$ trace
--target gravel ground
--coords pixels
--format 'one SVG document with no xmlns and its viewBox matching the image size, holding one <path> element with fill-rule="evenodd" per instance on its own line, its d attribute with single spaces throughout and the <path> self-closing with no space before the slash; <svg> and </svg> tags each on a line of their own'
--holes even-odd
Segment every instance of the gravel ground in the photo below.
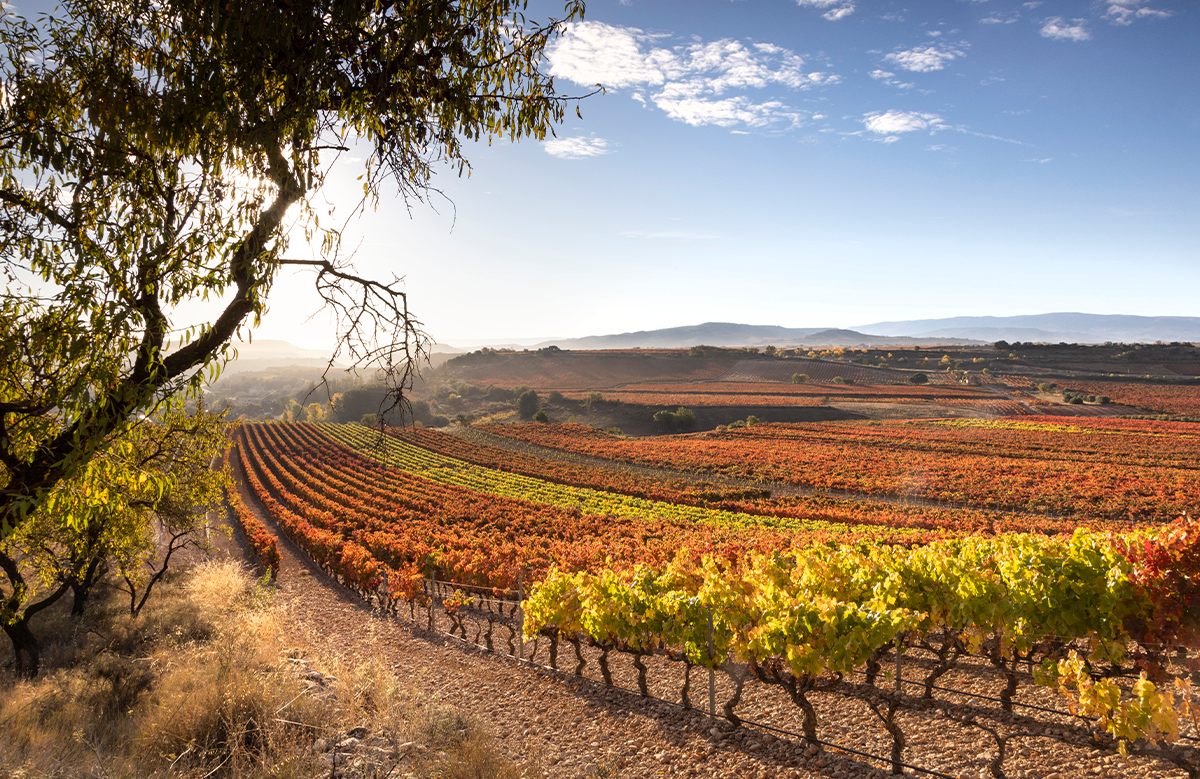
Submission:
<svg viewBox="0 0 1200 779">
<path fill-rule="evenodd" d="M 609 660 L 615 684 L 635 692 L 618 691 L 598 681 L 597 650 L 583 649 L 588 662 L 583 677 L 574 677 L 575 653 L 566 642 L 559 643 L 558 664 L 568 674 L 544 670 L 425 629 L 427 611 L 416 610 L 419 626 L 383 614 L 332 580 L 292 544 L 242 484 L 242 498 L 280 537 L 281 565 L 277 597 L 298 629 L 320 645 L 321 652 L 352 663 L 356 657 L 378 656 L 433 699 L 476 716 L 515 756 L 539 767 L 544 777 L 828 777 L 832 779 L 886 776 L 887 763 L 838 753 L 837 746 L 818 752 L 792 736 L 775 736 L 752 724 L 739 728 L 695 710 L 640 697 L 636 692 L 636 672 L 629 657 L 612 653 Z M 1074 728 L 1069 718 L 1040 714 L 1037 719 L 1003 721 L 1002 728 L 1036 731 L 1039 735 L 1011 740 L 1005 770 L 1008 777 L 1137 777 L 1171 779 L 1187 775 L 1156 758 L 1123 758 L 1088 748 L 1085 731 Z M 902 710 L 896 717 L 908 738 L 903 761 L 963 779 L 989 776 L 986 769 L 996 745 L 988 734 L 947 718 L 939 712 Z M 818 736 L 830 744 L 888 756 L 892 740 L 866 703 L 840 694 L 812 693 L 820 719 Z M 780 688 L 750 681 L 736 710 L 744 720 L 799 732 L 798 711 Z M 939 680 L 940 686 L 995 695 L 1001 686 L 989 667 L 966 663 Z M 684 666 L 661 658 L 647 658 L 651 694 L 678 702 Z M 1023 684 L 1016 701 L 1062 709 L 1063 704 L 1051 691 Z M 691 672 L 691 702 L 707 707 L 707 671 L 697 668 Z M 524 645 L 522 654 L 543 665 L 549 662 L 547 641 Z M 727 675 L 717 673 L 717 710 L 734 690 Z M 992 707 L 989 702 L 941 693 L 943 700 Z M 497 649 L 507 648 L 508 631 L 498 626 L 492 635 Z M 244 540 L 237 529 L 230 552 L 246 554 Z M 922 660 L 914 655 L 903 662 L 917 672 Z M 997 716 L 996 708 L 980 709 L 981 720 Z M 442 616 L 435 627 L 447 631 L 451 624 Z M 466 619 L 469 638 L 481 632 Z"/>
</svg>

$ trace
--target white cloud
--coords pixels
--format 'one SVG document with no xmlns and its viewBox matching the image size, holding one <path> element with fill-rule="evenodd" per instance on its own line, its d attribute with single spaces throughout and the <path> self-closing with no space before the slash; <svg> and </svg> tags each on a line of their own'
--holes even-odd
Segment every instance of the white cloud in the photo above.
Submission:
<svg viewBox="0 0 1200 779">
<path fill-rule="evenodd" d="M 868 130 L 876 134 L 890 136 L 883 140 L 890 143 L 898 139 L 897 134 L 928 129 L 935 130 L 941 129 L 945 126 L 941 117 L 935 114 L 908 112 L 892 110 L 883 113 L 875 112 L 866 115 L 862 121 Z"/>
<path fill-rule="evenodd" d="M 1104 17 L 1114 24 L 1124 26 L 1132 24 L 1134 20 L 1145 18 L 1166 18 L 1172 16 L 1171 12 L 1154 9 L 1146 7 L 1147 0 L 1107 0 L 1108 7 Z"/>
<path fill-rule="evenodd" d="M 964 51 L 946 46 L 934 46 L 922 47 L 918 46 L 908 50 L 899 50 L 887 55 L 883 58 L 901 68 L 914 72 L 924 72 L 940 70 L 944 68 L 946 63 L 965 55 Z"/>
<path fill-rule="evenodd" d="M 1017 22 L 1020 18 L 1018 14 L 1014 14 L 1007 16 L 1003 16 L 999 14 L 994 14 L 980 20 L 979 24 L 987 24 L 991 25 L 996 24 L 1011 24 Z"/>
<path fill-rule="evenodd" d="M 611 153 L 606 140 L 599 138 L 588 138 L 576 137 L 574 138 L 557 138 L 545 142 L 544 147 L 547 153 L 563 159 L 582 159 Z"/>
<path fill-rule="evenodd" d="M 881 81 L 885 84 L 904 89 L 914 88 L 915 84 L 903 82 L 894 77 L 894 73 L 880 69 L 869 72 L 871 78 Z"/>
<path fill-rule="evenodd" d="M 1052 17 L 1047 19 L 1039 33 L 1044 37 L 1052 39 L 1080 41 L 1089 40 L 1091 35 L 1084 26 L 1082 18 L 1073 20 L 1074 24 L 1070 24 L 1062 17 Z"/>
<path fill-rule="evenodd" d="M 638 84 L 662 84 L 666 78 L 659 63 L 641 52 L 640 41 L 641 30 L 619 28 L 595 22 L 583 22 L 571 25 L 550 51 L 551 73 L 585 85 L 601 83 L 610 88 L 621 88 Z"/>
<path fill-rule="evenodd" d="M 643 103 L 648 99 L 674 119 L 695 125 L 711 124 L 728 127 L 739 123 L 754 127 L 800 124 L 807 114 L 791 108 L 777 98 L 755 99 L 745 92 L 777 86 L 793 90 L 839 82 L 839 76 L 818 71 L 806 71 L 804 59 L 789 50 L 769 43 L 748 43 L 727 39 L 706 43 L 699 40 L 669 48 L 655 44 L 665 36 L 651 36 L 638 29 L 613 26 L 597 22 L 572 23 L 562 37 L 549 49 L 550 73 L 582 85 L 600 83 L 613 88 L 637 87 L 632 96 Z"/>
<path fill-rule="evenodd" d="M 829 9 L 823 15 L 824 18 L 831 21 L 837 21 L 853 13 L 855 9 L 855 4 L 850 0 L 796 0 L 797 5 L 804 7 L 810 7 L 818 9 Z"/>
</svg>

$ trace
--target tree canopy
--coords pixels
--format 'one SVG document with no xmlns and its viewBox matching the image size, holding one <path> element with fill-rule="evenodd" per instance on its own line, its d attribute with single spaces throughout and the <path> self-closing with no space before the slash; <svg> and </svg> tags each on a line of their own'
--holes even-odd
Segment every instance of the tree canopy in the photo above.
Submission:
<svg viewBox="0 0 1200 779">
<path fill-rule="evenodd" d="M 427 195 L 436 165 L 467 171 L 466 141 L 545 136 L 570 103 L 541 69 L 543 49 L 565 22 L 583 15 L 582 0 L 567 2 L 562 19 L 530 21 L 520 0 L 299 0 L 287 3 L 231 3 L 172 0 L 69 0 L 36 22 L 9 15 L 0 22 L 0 261 L 8 283 L 0 308 L 0 539 L 18 530 L 54 490 L 118 437 L 136 416 L 199 384 L 231 356 L 230 340 L 257 324 L 267 310 L 272 282 L 288 266 L 311 267 L 321 296 L 339 319 L 340 354 L 383 371 L 398 403 L 426 344 L 399 283 L 361 278 L 339 252 L 340 228 L 325 223 L 317 196 L 334 162 L 348 151 L 362 156 L 363 207 L 388 191 L 419 201 Z M 181 306 L 196 300 L 218 301 L 219 312 L 204 321 L 182 321 Z M 305 260 L 288 255 L 288 236 L 298 229 L 319 251 Z"/>
</svg>

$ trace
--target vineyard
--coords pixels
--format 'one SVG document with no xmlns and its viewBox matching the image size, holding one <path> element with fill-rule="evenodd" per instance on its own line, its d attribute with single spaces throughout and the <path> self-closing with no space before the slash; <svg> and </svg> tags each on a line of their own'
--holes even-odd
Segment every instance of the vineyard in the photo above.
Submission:
<svg viewBox="0 0 1200 779">
<path fill-rule="evenodd" d="M 819 360 L 799 359 L 789 359 L 782 361 L 740 360 L 718 379 L 723 382 L 790 382 L 793 375 L 800 372 L 815 382 L 828 383 L 839 377 L 863 384 L 905 384 L 909 374 L 901 372 Z"/>
<path fill-rule="evenodd" d="M 1109 396 L 1113 402 L 1143 409 L 1158 414 L 1200 417 L 1200 384 L 1175 385 L 1088 381 L 1078 382 L 1063 382 L 1063 386 L 1091 394 Z"/>
<path fill-rule="evenodd" d="M 934 401 L 940 404 L 961 404 L 986 408 L 1005 405 L 1019 407 L 985 390 L 960 386 L 861 385 L 805 383 L 795 384 L 697 382 L 684 384 L 647 383 L 603 392 L 604 399 L 642 405 L 731 406 L 816 406 L 839 401 L 861 401 L 884 402 Z M 567 390 L 563 395 L 569 398 L 583 400 L 588 393 Z"/>
<path fill-rule="evenodd" d="M 1195 499 L 1196 434 L 1170 423 L 1024 417 L 997 421 L 959 420 L 908 424 L 769 425 L 709 434 L 632 442 L 569 426 L 533 425 L 488 430 L 469 440 L 417 429 L 384 436 L 357 426 L 246 425 L 236 453 L 253 494 L 284 531 L 330 574 L 386 611 L 488 649 L 721 716 L 728 724 L 795 734 L 801 759 L 818 768 L 833 754 L 857 753 L 862 760 L 898 774 L 908 766 L 939 775 L 1018 775 L 1030 749 L 1054 749 L 1083 765 L 1110 766 L 1108 755 L 1139 775 L 1200 775 L 1195 746 L 1195 698 L 1188 671 L 1200 600 L 1200 525 L 1170 517 Z M 977 508 L 947 508 L 798 494 L 784 496 L 742 482 L 827 482 L 885 494 L 897 477 L 882 466 L 870 478 L 849 476 L 847 466 L 877 449 L 902 468 L 929 468 L 932 496 L 993 460 L 963 501 Z M 932 729 L 947 737 L 983 739 L 984 750 L 964 763 L 924 737 Z M 1032 514 L 1024 491 L 1047 490 L 1067 518 Z M 977 518 L 974 526 L 929 529 L 936 514 Z M 873 525 L 852 518 L 851 503 L 892 519 Z M 1052 531 L 996 535 L 996 520 Z M 1151 480 L 1143 495 L 1131 495 L 1124 480 Z M 1005 493 L 1021 511 L 990 511 Z M 513 448 L 488 445 L 498 435 Z"/>
<path fill-rule="evenodd" d="M 1189 424 L 1095 420 L 1065 425 L 1027 416 L 1035 423 L 1024 428 L 1012 420 L 995 425 L 939 421 L 873 422 L 838 422 L 764 425 L 683 436 L 627 439 L 578 425 L 485 426 L 488 432 L 553 449 L 656 468 L 682 469 L 703 475 L 722 475 L 753 481 L 786 483 L 867 495 L 910 496 L 958 505 L 1111 520 L 1168 520 L 1194 508 L 1200 486 L 1200 434 Z"/>
<path fill-rule="evenodd" d="M 504 387 L 526 386 L 538 389 L 601 389 L 629 383 L 666 380 L 679 381 L 711 381 L 727 372 L 734 362 L 732 358 L 687 359 L 677 351 L 638 350 L 632 351 L 542 354 L 537 352 L 484 356 L 468 361 L 458 357 L 456 372 L 465 381 Z"/>
</svg>

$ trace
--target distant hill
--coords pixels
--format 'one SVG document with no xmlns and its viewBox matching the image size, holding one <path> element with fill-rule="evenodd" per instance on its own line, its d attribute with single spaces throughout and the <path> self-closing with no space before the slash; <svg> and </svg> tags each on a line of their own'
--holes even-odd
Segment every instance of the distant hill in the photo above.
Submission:
<svg viewBox="0 0 1200 779">
<path fill-rule="evenodd" d="M 803 328 L 718 322 L 708 322 L 697 325 L 584 337 L 545 340 L 527 347 L 516 344 L 489 343 L 490 348 L 536 349 L 554 346 L 565 350 L 646 349 L 672 349 L 703 345 L 730 347 L 774 345 L 778 347 L 890 347 L 941 345 L 973 345 L 996 342 L 1105 343 L 1200 342 L 1200 317 L 1156 317 L 1075 313 L 1052 313 L 1011 317 L 969 316 L 935 319 L 879 322 L 846 329 L 811 327 Z M 453 347 L 438 346 L 439 350 L 454 351 Z"/>
<path fill-rule="evenodd" d="M 714 322 L 699 325 L 548 341 L 537 344 L 537 348 L 552 346 L 569 350 L 625 349 L 636 348 L 686 348 L 697 345 L 706 345 L 723 347 L 776 345 L 780 347 L 791 346 L 895 346 L 929 344 L 968 344 L 972 341 L 959 337 L 919 338 L 877 335 L 849 330 L 818 328 L 794 328 Z"/>
<path fill-rule="evenodd" d="M 854 329 L 893 336 L 970 338 L 988 342 L 1001 340 L 1016 341 L 1086 343 L 1121 342 L 1125 343 L 1190 342 L 1200 341 L 1200 317 L 1109 315 L 1078 313 L 1049 313 L 1045 314 L 1002 317 L 988 316 L 967 316 L 937 319 L 879 322 L 859 326 Z"/>
<path fill-rule="evenodd" d="M 257 339 L 252 342 L 236 343 L 237 359 L 230 362 L 222 373 L 240 373 L 289 366 L 323 368 L 327 366 L 331 355 L 330 351 L 298 347 L 286 341 L 267 339 Z M 342 362 L 334 362 L 334 369 L 346 367 Z"/>
</svg>

